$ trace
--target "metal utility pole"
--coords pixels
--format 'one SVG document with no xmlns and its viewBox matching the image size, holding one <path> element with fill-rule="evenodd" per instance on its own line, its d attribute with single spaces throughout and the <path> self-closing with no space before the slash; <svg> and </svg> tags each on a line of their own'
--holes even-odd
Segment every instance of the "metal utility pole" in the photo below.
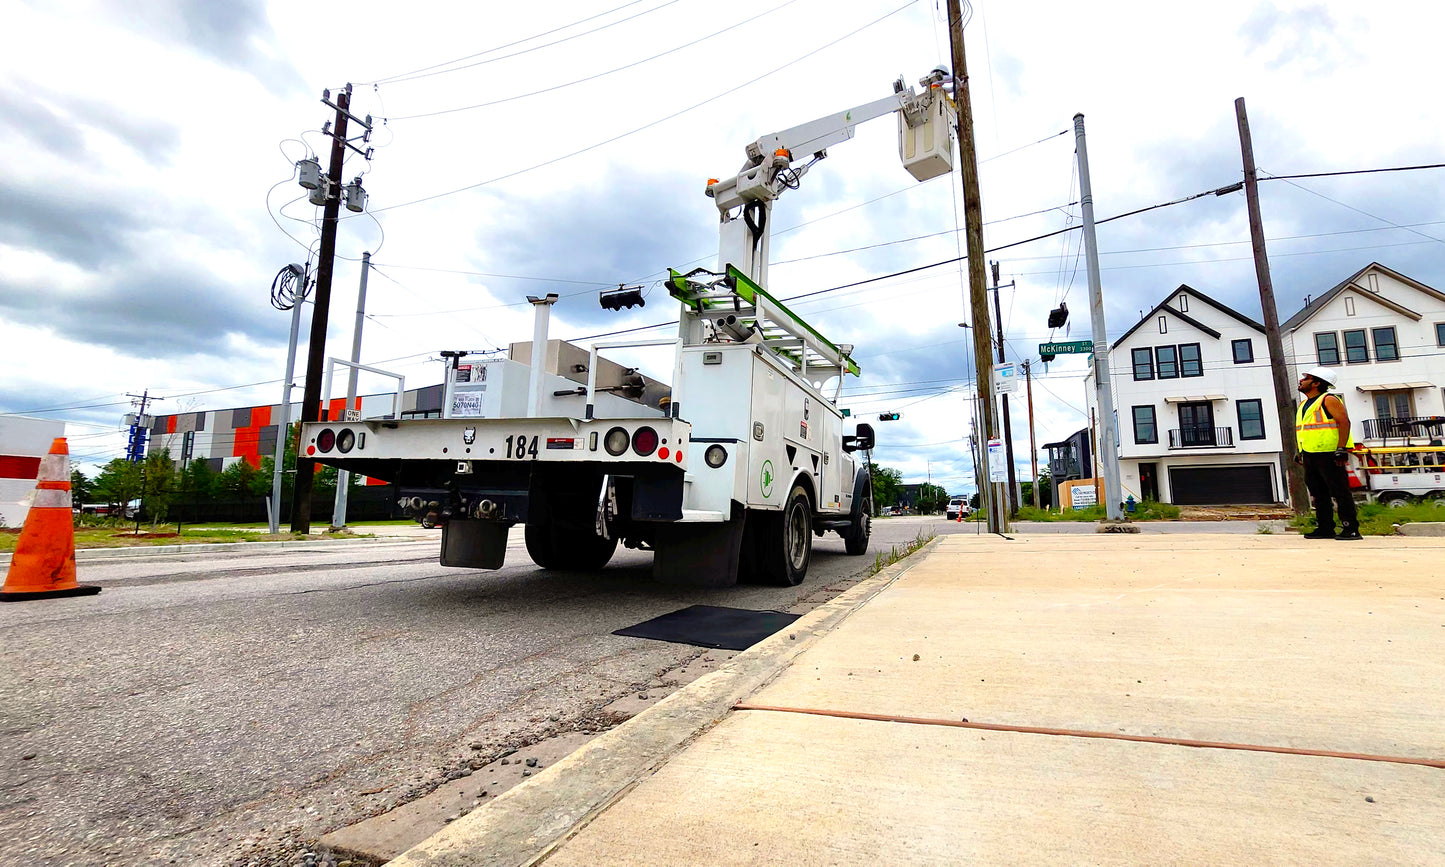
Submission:
<svg viewBox="0 0 1445 867">
<path fill-rule="evenodd" d="M 965 56 L 961 13 L 959 0 L 947 0 L 955 102 L 958 108 L 957 129 L 960 152 L 960 164 L 964 201 L 966 239 L 977 388 L 983 416 L 984 442 L 980 444 L 979 453 L 982 480 L 988 485 L 980 490 L 982 503 L 987 509 L 988 532 L 1003 533 L 1007 527 L 1002 496 L 993 482 L 989 464 L 987 441 L 998 437 L 993 397 L 992 366 L 984 257 L 981 199 L 978 180 L 977 159 Z"/>
<path fill-rule="evenodd" d="M 350 369 L 345 407 L 348 411 L 353 408 L 358 388 L 359 369 L 355 365 L 359 364 L 368 276 L 370 267 L 370 252 L 363 252 L 359 289 L 350 360 L 353 365 Z M 350 472 L 339 468 L 337 476 L 337 487 L 331 523 L 333 529 L 345 528 L 350 478 Z"/>
<path fill-rule="evenodd" d="M 1031 382 L 1031 363 L 1028 359 L 1022 362 L 1025 377 L 1027 398 L 1032 481 L 1033 501 L 1034 508 L 1041 508 L 1041 499 L 1039 493 L 1039 476 L 1038 469 Z"/>
<path fill-rule="evenodd" d="M 1306 514 L 1309 509 L 1309 498 L 1304 482 L 1302 469 L 1295 461 L 1297 450 L 1295 423 L 1294 389 L 1291 383 L 1283 347 L 1267 254 L 1258 194 L 1257 177 L 1244 98 L 1240 96 L 1235 103 L 1243 159 L 1244 179 L 1253 252 L 1271 367 L 1276 408 L 1291 504 L 1296 514 Z"/>
<path fill-rule="evenodd" d="M 1109 521 L 1122 520 L 1122 494 L 1118 461 L 1118 439 L 1109 362 L 1109 348 L 1104 314 L 1093 205 L 1084 130 L 1084 115 L 1079 113 L 1074 116 L 1083 226 L 1090 296 L 1093 337 L 1093 357 L 1097 407 L 1102 417 L 1098 420 L 1101 434 L 1098 438 L 1099 446 L 1095 451 L 1099 462 L 1103 467 L 1106 516 Z"/>
<path fill-rule="evenodd" d="M 1007 489 L 1008 513 L 1011 518 L 1016 518 L 1019 506 L 1018 488 L 1015 469 L 1008 393 L 1000 394 L 1005 449 L 1007 464 Z M 998 350 L 998 359 L 1000 363 L 1006 362 L 1000 300 L 999 267 L 997 262 L 991 262 L 993 283 L 995 324 L 997 332 Z M 1016 285 L 1012 281 L 1008 287 Z"/>
<path fill-rule="evenodd" d="M 350 84 L 337 96 L 335 126 L 331 133 L 332 145 L 327 176 L 314 304 L 308 348 L 308 359 L 300 419 L 302 423 L 319 421 L 320 415 L 320 395 L 325 359 L 325 348 L 342 186 L 340 182 L 347 144 L 346 136 L 351 89 Z M 310 532 L 312 495 L 316 462 L 304 456 L 304 449 L 298 449 L 294 487 L 291 532 L 306 534 Z"/>
<path fill-rule="evenodd" d="M 277 424 L 277 437 L 273 455 L 272 493 L 268 506 L 269 531 L 273 536 L 279 532 L 282 486 L 285 453 L 289 443 L 291 397 L 302 307 L 308 293 L 308 280 L 304 270 L 293 270 L 294 280 L 299 283 L 299 290 L 293 289 L 291 293 L 291 321 L 287 360 L 280 404 L 280 417 Z M 273 304 L 281 305 L 285 304 L 284 295 L 273 298 Z"/>
</svg>

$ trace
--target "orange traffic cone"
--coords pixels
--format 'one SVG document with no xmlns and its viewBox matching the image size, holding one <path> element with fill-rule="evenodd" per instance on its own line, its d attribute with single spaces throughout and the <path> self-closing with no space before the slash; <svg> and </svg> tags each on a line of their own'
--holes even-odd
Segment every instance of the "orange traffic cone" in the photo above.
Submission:
<svg viewBox="0 0 1445 867">
<path fill-rule="evenodd" d="M 0 597 L 0 601 L 9 601 L 97 594 L 102 587 L 77 584 L 67 440 L 62 437 L 54 440 L 48 456 L 42 459 L 31 506 L 23 526 Z"/>
</svg>

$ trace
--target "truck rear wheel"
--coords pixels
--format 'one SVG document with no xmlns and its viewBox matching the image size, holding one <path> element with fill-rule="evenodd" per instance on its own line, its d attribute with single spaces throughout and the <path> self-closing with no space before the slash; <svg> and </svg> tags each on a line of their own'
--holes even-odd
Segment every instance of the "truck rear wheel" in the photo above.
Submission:
<svg viewBox="0 0 1445 867">
<path fill-rule="evenodd" d="M 812 508 L 806 489 L 798 484 L 792 490 L 782 514 L 769 514 L 759 527 L 757 573 L 763 583 L 781 586 L 796 586 L 804 580 L 811 557 L 812 535 Z"/>
<path fill-rule="evenodd" d="M 859 506 L 858 513 L 854 518 L 853 526 L 841 534 L 845 542 L 845 552 L 850 555 L 861 555 L 867 552 L 871 535 L 871 515 L 872 503 L 871 496 L 865 496 Z"/>
<path fill-rule="evenodd" d="M 615 551 L 617 544 L 617 539 L 603 539 L 590 532 L 560 530 L 553 520 L 528 520 L 524 527 L 524 536 L 528 554 L 536 564 L 544 569 L 563 571 L 593 571 L 601 569 L 609 562 Z"/>
</svg>

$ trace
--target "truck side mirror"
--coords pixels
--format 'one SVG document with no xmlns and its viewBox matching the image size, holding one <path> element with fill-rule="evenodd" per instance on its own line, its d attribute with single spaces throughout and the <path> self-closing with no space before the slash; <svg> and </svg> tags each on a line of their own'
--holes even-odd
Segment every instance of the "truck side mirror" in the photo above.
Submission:
<svg viewBox="0 0 1445 867">
<path fill-rule="evenodd" d="M 866 423 L 858 423 L 856 436 L 843 436 L 843 449 L 848 452 L 873 449 L 875 441 L 875 433 L 873 427 Z"/>
</svg>

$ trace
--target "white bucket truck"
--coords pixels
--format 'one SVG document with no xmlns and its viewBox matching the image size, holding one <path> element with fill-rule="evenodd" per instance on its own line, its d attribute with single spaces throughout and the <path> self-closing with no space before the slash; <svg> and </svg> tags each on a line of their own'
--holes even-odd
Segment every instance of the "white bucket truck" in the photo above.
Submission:
<svg viewBox="0 0 1445 867">
<path fill-rule="evenodd" d="M 721 216 L 720 272 L 671 273 L 665 287 L 681 306 L 676 338 L 599 342 L 586 350 L 546 337 L 554 295 L 531 299 L 536 313 L 533 341 L 512 345 L 507 358 L 468 363 L 452 352 L 440 419 L 375 418 L 305 424 L 301 434 L 301 449 L 318 462 L 391 482 L 409 513 L 442 526 L 442 565 L 493 569 L 502 567 L 509 530 L 522 522 L 528 554 L 542 568 L 585 571 L 603 568 L 620 543 L 654 551 L 654 576 L 668 583 L 721 586 L 743 581 L 796 585 L 806 576 L 814 535 L 837 531 L 851 555 L 867 551 L 871 526 L 871 479 L 853 454 L 873 447 L 874 431 L 865 423 L 846 434 L 848 422 L 836 405 L 844 376 L 860 374 L 849 346 L 832 343 L 765 290 L 772 202 L 864 121 L 897 113 L 903 165 L 920 181 L 952 171 L 953 106 L 942 88 L 947 73 L 940 68 L 922 80 L 921 94 L 896 82 L 892 96 L 759 139 L 747 147 L 747 161 L 739 175 L 707 186 Z M 667 386 L 601 357 L 598 350 L 667 345 L 675 349 L 672 382 Z"/>
</svg>

